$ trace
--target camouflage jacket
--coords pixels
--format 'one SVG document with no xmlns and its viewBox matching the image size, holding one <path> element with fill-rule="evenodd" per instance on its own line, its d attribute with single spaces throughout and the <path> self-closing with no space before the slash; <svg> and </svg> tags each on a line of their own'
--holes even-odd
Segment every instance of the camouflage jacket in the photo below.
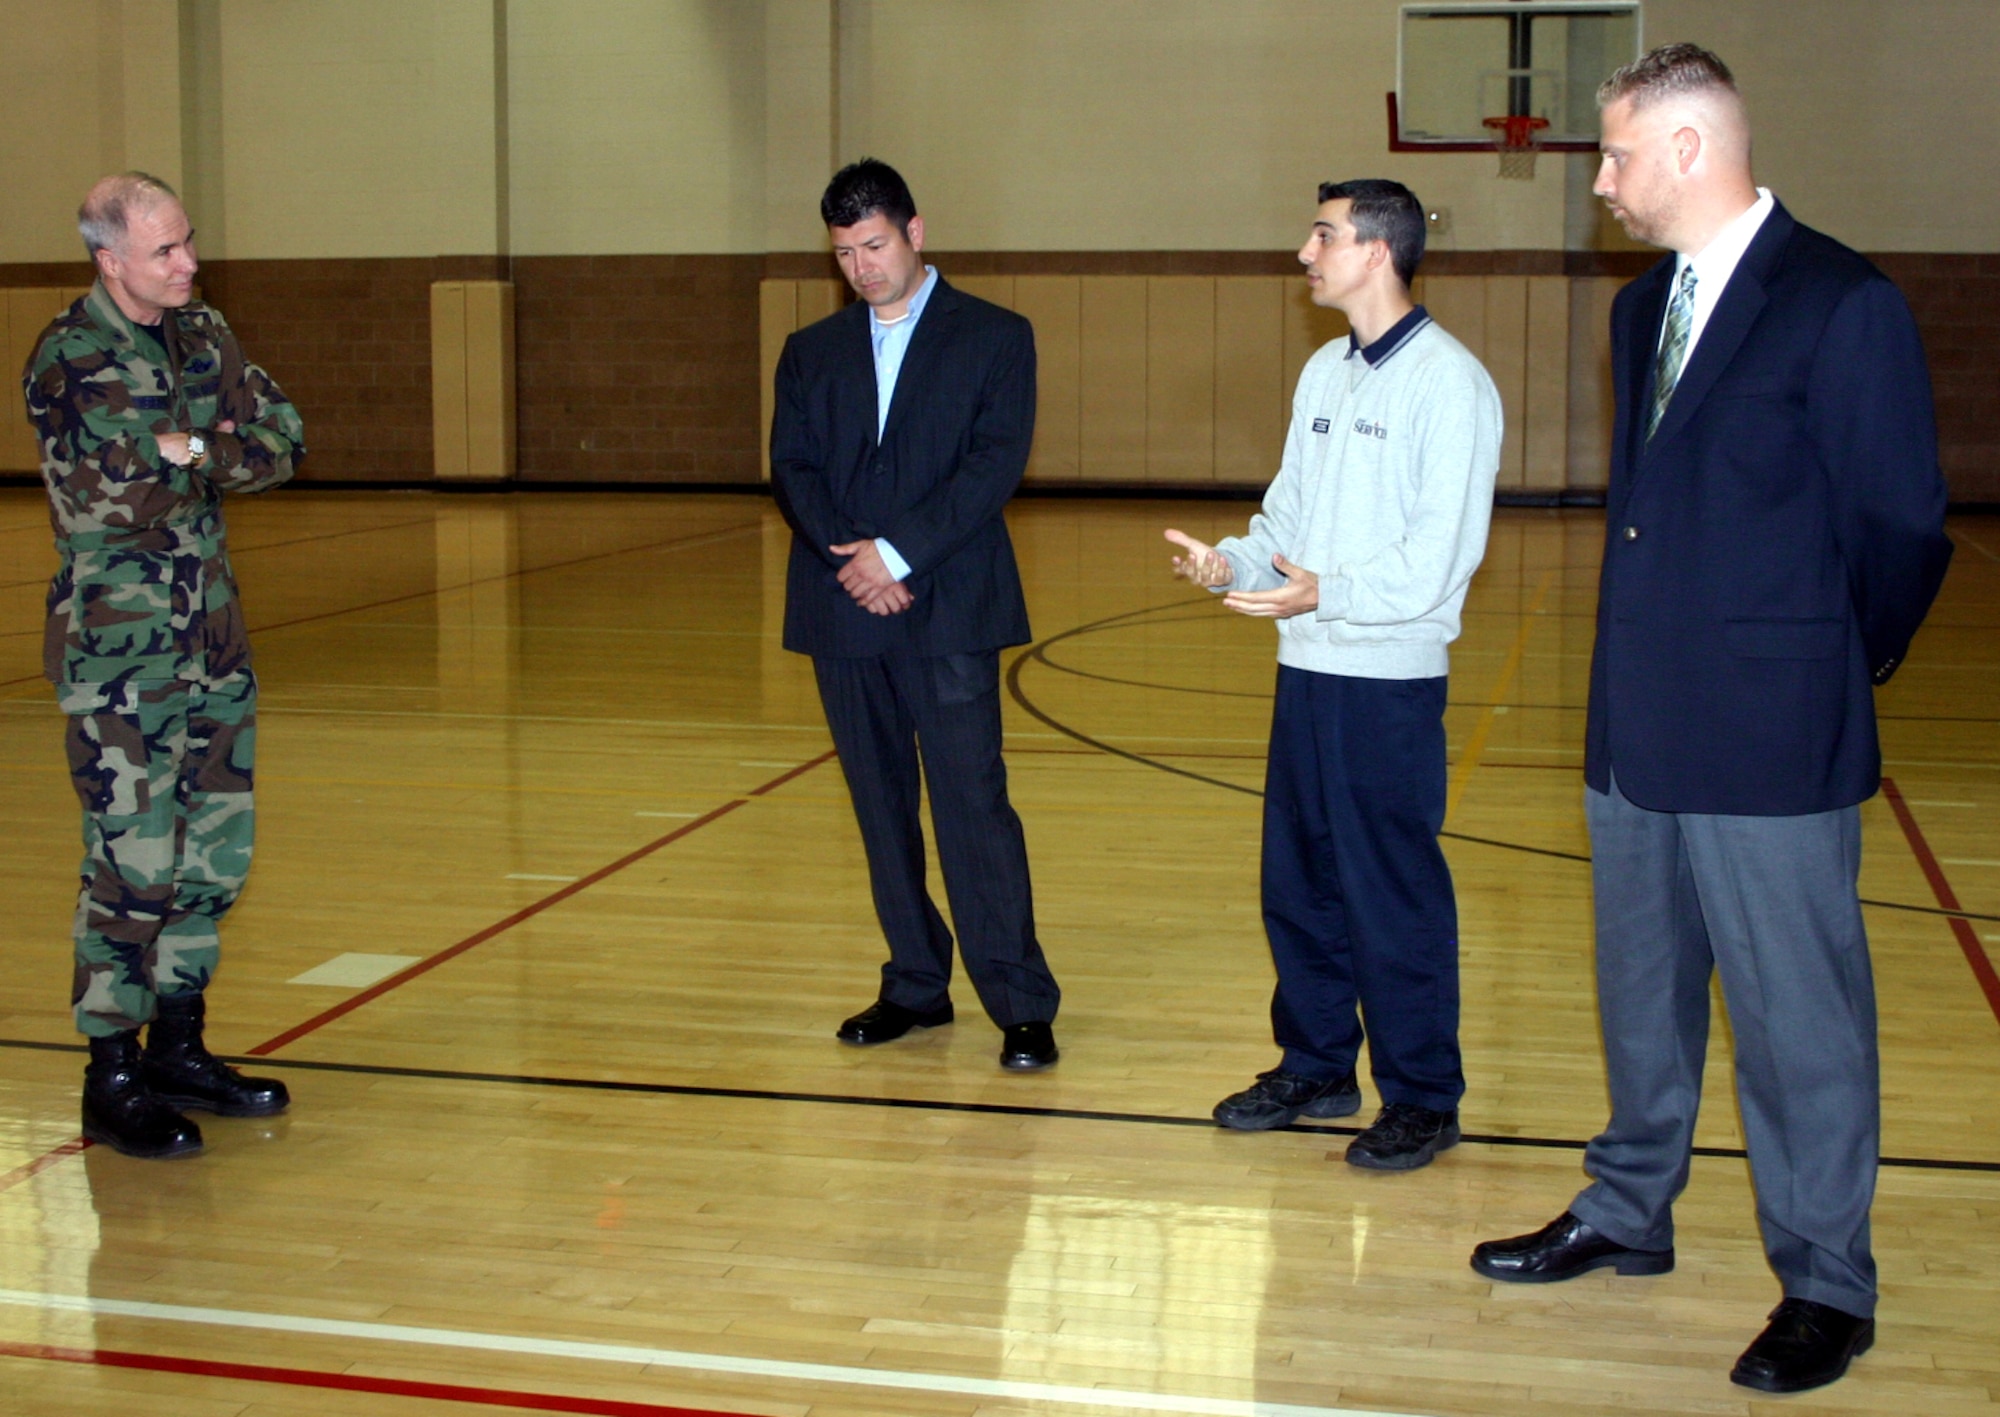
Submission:
<svg viewBox="0 0 2000 1417">
<path fill-rule="evenodd" d="M 142 342 L 101 282 L 44 330 L 23 374 L 28 414 L 37 434 L 60 564 L 49 588 L 43 671 L 56 683 L 104 683 L 128 680 L 214 680 L 248 665 L 249 646 L 225 544 L 222 493 L 260 491 L 287 480 L 304 453 L 299 414 L 264 370 L 245 361 L 238 341 L 218 312 L 198 302 L 165 314 L 166 363 L 156 362 L 150 337 Z M 200 468 L 178 467 L 161 457 L 157 434 L 198 429 L 205 432 L 210 450 Z M 236 422 L 234 434 L 213 431 L 224 419 Z"/>
</svg>

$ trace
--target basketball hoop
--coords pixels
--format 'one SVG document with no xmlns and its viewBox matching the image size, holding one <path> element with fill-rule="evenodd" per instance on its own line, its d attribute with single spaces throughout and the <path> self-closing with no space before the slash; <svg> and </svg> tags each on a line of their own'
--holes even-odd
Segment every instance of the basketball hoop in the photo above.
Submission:
<svg viewBox="0 0 2000 1417">
<path fill-rule="evenodd" d="M 1512 180 L 1532 180 L 1535 174 L 1538 132 L 1549 127 L 1549 119 L 1525 114 L 1514 114 L 1501 117 L 1490 117 L 1483 120 L 1483 126 L 1494 132 L 1494 144 L 1499 154 L 1499 177 Z"/>
</svg>

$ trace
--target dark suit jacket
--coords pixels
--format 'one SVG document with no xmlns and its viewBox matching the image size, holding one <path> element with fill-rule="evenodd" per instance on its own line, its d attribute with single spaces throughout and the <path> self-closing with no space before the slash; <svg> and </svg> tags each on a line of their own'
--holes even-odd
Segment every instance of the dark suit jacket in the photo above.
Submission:
<svg viewBox="0 0 2000 1417">
<path fill-rule="evenodd" d="M 934 656 L 985 651 L 1026 642 L 1031 637 L 1018 572 L 1002 511 L 1020 482 L 1029 452 L 1035 411 L 1035 350 L 1028 320 L 951 288 L 939 276 L 905 354 L 881 440 L 877 440 L 877 394 L 866 304 L 858 301 L 789 337 L 777 368 L 771 452 L 774 497 L 795 534 L 788 569 L 784 647 L 823 658 L 870 657 L 892 652 Z M 874 616 L 857 607 L 835 577 L 845 559 L 828 551 L 831 545 L 884 536 L 910 565 L 911 608 L 895 616 Z"/>
<path fill-rule="evenodd" d="M 1947 494 L 1938 462 L 1930 382 L 1913 318 L 1896 287 L 1861 255 L 1796 222 L 1780 204 L 1757 233 L 1715 307 L 1651 442 L 1644 435 L 1657 342 L 1675 263 L 1667 258 L 1618 294 L 1612 316 L 1616 418 L 1587 732 L 1586 781 L 1605 792 L 1612 770 L 1629 800 L 1657 811 L 1793 816 L 1856 804 L 1878 789 L 1880 766 L 1871 685 L 1902 659 L 1940 584 L 1952 549 L 1941 528 Z"/>
</svg>

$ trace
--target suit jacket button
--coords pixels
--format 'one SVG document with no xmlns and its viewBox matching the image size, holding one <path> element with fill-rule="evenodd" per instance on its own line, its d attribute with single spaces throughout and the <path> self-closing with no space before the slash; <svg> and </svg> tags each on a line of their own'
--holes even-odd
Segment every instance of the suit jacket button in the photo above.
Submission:
<svg viewBox="0 0 2000 1417">
<path fill-rule="evenodd" d="M 1623 538 L 1628 542 L 1637 540 L 1640 534 L 1639 529 L 1635 526 L 1628 526 L 1623 529 Z"/>
</svg>

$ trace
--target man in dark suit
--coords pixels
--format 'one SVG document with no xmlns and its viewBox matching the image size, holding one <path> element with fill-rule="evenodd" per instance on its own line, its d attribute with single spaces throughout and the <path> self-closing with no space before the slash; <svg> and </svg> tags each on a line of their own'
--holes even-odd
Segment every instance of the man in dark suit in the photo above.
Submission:
<svg viewBox="0 0 2000 1417">
<path fill-rule="evenodd" d="M 1024 473 L 1035 413 L 1035 347 L 1026 319 L 952 289 L 921 258 L 925 230 L 905 182 L 889 165 L 867 158 L 836 173 L 820 204 L 838 262 L 859 300 L 789 338 L 777 367 L 771 457 L 775 499 L 795 534 L 788 569 L 784 647 L 810 656 L 863 838 L 878 916 L 890 949 L 877 1001 L 836 1031 L 846 1043 L 872 1046 L 951 1021 L 952 936 L 927 892 L 919 792 L 928 786 L 940 864 L 968 976 L 1003 1035 L 1001 1066 L 1018 1072 L 1049 1067 L 1059 1056 L 1051 1027 L 1061 997 L 1036 937 L 1024 833 L 1006 792 L 997 652 L 1030 639 L 1024 600 L 1003 511 Z"/>
<path fill-rule="evenodd" d="M 1479 1245 L 1472 1267 L 1498 1281 L 1553 1282 L 1608 1265 L 1621 1274 L 1660 1274 L 1674 1268 L 1671 1204 L 1686 1182 L 1707 1037 L 1710 974 L 1719 969 L 1735 1042 L 1737 1086 L 1765 1249 L 1785 1297 L 1730 1375 L 1740 1385 L 1781 1393 L 1834 1382 L 1873 1341 L 1876 1285 L 1868 1231 L 1880 1131 L 1874 999 L 1858 891 L 1861 802 L 1878 790 L 1880 760 L 1871 690 L 1898 665 L 1937 591 L 1950 555 L 1928 375 L 1914 323 L 1898 290 L 1863 257 L 1797 222 L 1751 177 L 1749 124 L 1731 74 L 1718 58 L 1692 45 L 1670 45 L 1617 72 L 1600 91 L 1603 157 L 1596 189 L 1631 235 L 1676 253 L 1619 293 L 1612 316 L 1616 419 L 1586 745 L 1586 808 L 1593 844 L 1598 990 L 1613 1115 L 1584 1158 L 1593 1182 L 1541 1232 Z"/>
</svg>

